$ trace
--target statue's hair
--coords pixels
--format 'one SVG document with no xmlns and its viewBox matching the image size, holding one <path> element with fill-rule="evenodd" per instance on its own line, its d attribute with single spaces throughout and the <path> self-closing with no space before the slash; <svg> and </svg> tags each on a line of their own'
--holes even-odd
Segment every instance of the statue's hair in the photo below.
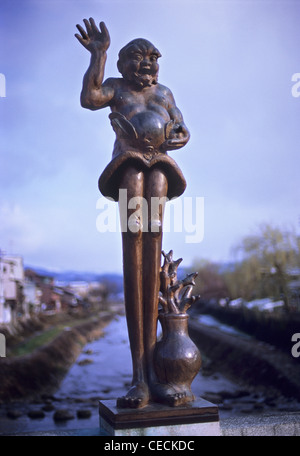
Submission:
<svg viewBox="0 0 300 456">
<path fill-rule="evenodd" d="M 161 54 L 157 48 L 149 41 L 145 39 L 141 38 L 138 38 L 131 41 L 126 45 L 119 51 L 119 59 L 117 63 L 117 66 L 119 71 L 123 76 L 123 63 L 128 55 L 131 49 L 134 50 L 134 49 L 143 51 L 147 50 L 151 50 L 153 54 L 157 55 L 158 58 L 161 57 Z"/>
</svg>

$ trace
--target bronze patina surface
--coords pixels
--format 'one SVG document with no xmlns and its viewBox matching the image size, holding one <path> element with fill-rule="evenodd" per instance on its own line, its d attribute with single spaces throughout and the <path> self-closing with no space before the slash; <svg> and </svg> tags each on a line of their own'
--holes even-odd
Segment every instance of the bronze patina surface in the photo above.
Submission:
<svg viewBox="0 0 300 456">
<path fill-rule="evenodd" d="M 131 387 L 126 395 L 117 399 L 117 406 L 123 408 L 143 408 L 151 401 L 179 406 L 193 400 L 190 384 L 200 367 L 200 356 L 195 347 L 188 342 L 186 310 L 192 301 L 191 292 L 193 276 L 179 282 L 173 274 L 176 268 L 170 252 L 165 258 L 165 265 L 161 267 L 164 202 L 169 198 L 178 197 L 185 191 L 186 183 L 180 168 L 167 152 L 183 147 L 188 142 L 190 135 L 170 89 L 158 82 L 158 60 L 161 56 L 160 51 L 148 40 L 140 38 L 131 41 L 120 50 L 117 66 L 122 77 L 104 79 L 104 70 L 110 38 L 106 25 L 101 21 L 98 29 L 94 19 L 84 19 L 85 28 L 77 24 L 79 34 L 75 35 L 80 43 L 91 53 L 90 65 L 84 77 L 81 98 L 82 107 L 92 110 L 110 108 L 110 121 L 116 135 L 112 158 L 99 179 L 99 188 L 102 194 L 119 202 L 121 217 L 127 221 L 122 234 L 125 308 L 132 359 L 133 375 Z M 157 325 L 160 304 L 160 314 L 165 340 L 175 333 L 174 344 L 157 345 Z M 136 203 L 122 205 L 119 196 L 121 190 L 126 192 L 127 201 Z M 184 327 L 185 336 L 178 336 Z M 136 211 L 138 206 L 144 210 Z M 182 372 L 188 373 L 188 379 Z"/>
</svg>

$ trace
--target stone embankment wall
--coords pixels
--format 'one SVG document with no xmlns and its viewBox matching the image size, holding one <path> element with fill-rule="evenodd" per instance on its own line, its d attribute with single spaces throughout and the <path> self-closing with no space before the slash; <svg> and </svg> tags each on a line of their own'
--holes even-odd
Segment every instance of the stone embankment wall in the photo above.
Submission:
<svg viewBox="0 0 300 456">
<path fill-rule="evenodd" d="M 236 382 L 248 385 L 253 388 L 265 388 L 270 391 L 273 387 L 283 395 L 300 399 L 300 364 L 298 360 L 292 357 L 291 352 L 284 352 L 270 345 L 254 339 L 241 337 L 225 333 L 213 327 L 208 327 L 195 321 L 191 320 L 189 326 L 189 332 L 190 336 L 198 346 L 201 352 L 214 362 L 214 366 L 216 371 L 223 373 Z"/>
<path fill-rule="evenodd" d="M 0 367 L 0 377 L 1 381 L 0 390 L 0 400 L 5 402 L 10 400 L 27 398 L 56 389 L 69 368 L 76 360 L 85 344 L 101 336 L 104 328 L 112 318 L 114 314 L 104 313 L 100 317 L 79 325 L 72 328 L 65 328 L 56 339 L 47 345 L 43 346 L 32 353 L 24 356 L 1 358 Z"/>
</svg>

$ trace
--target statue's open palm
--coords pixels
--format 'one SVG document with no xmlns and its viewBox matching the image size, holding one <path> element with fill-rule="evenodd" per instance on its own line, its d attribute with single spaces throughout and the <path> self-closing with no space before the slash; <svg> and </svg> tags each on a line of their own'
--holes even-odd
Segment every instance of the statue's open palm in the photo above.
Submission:
<svg viewBox="0 0 300 456">
<path fill-rule="evenodd" d="M 84 28 L 77 24 L 76 26 L 80 33 L 80 35 L 75 33 L 75 36 L 82 45 L 92 53 L 99 51 L 106 51 L 110 44 L 110 38 L 109 33 L 104 22 L 100 22 L 99 27 L 100 29 L 97 27 L 93 18 L 88 19 L 90 20 L 84 19 L 83 21 L 86 27 L 86 32 Z"/>
</svg>

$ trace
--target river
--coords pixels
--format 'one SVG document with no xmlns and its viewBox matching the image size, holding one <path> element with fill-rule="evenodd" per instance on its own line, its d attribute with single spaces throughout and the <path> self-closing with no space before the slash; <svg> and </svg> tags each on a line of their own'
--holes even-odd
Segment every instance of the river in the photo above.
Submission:
<svg viewBox="0 0 300 456">
<path fill-rule="evenodd" d="M 126 393 L 131 381 L 131 360 L 125 316 L 116 316 L 105 329 L 104 336 L 87 344 L 61 383 L 58 389 L 53 396 L 44 397 L 34 403 L 18 403 L 9 405 L 3 404 L 0 409 L 0 434 L 8 434 L 42 431 L 82 429 L 98 427 L 98 400 L 114 399 Z M 254 407 L 258 411 L 266 406 L 263 398 L 243 390 L 220 374 L 205 368 L 197 376 L 192 385 L 193 393 L 216 403 L 221 402 L 220 411 L 220 417 L 226 417 L 249 411 Z M 59 422 L 54 420 L 55 410 L 67 409 L 72 418 Z M 33 419 L 28 416 L 29 411 L 42 411 L 43 417 Z M 11 415 L 15 409 L 21 415 L 13 419 L 7 417 L 7 413 Z M 81 412 L 91 416 L 84 418 L 80 418 L 76 415 Z"/>
</svg>

